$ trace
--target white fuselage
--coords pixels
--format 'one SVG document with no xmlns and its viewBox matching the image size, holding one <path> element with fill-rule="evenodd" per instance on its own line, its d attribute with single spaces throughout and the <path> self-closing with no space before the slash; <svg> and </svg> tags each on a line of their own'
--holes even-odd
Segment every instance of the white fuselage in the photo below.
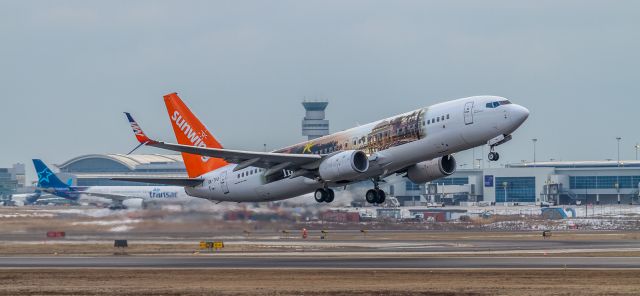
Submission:
<svg viewBox="0 0 640 296">
<path fill-rule="evenodd" d="M 111 199 L 106 196 L 110 195 L 126 197 L 130 199 L 140 199 L 145 203 L 172 204 L 181 204 L 194 199 L 193 197 L 188 195 L 183 187 L 175 186 L 92 186 L 88 187 L 85 187 L 79 192 L 80 196 L 80 201 L 95 201 L 108 202 L 115 199 Z M 100 196 L 104 194 L 104 198 Z"/>
<path fill-rule="evenodd" d="M 437 104 L 347 130 L 275 151 L 282 153 L 305 153 L 328 154 L 338 151 L 351 150 L 362 150 L 369 156 L 370 164 L 369 169 L 352 182 L 356 182 L 380 176 L 386 176 L 420 162 L 448 155 L 486 144 L 490 140 L 503 135 L 511 135 L 528 117 L 528 110 L 520 105 L 508 103 L 497 106 L 489 104 L 496 102 L 509 102 L 504 98 L 492 96 L 477 96 Z M 321 181 L 305 177 L 287 178 L 292 173 L 284 169 L 278 177 L 264 177 L 264 169 L 252 167 L 234 171 L 236 164 L 231 164 L 201 176 L 204 181 L 201 185 L 194 187 L 185 187 L 187 194 L 209 200 L 242 202 L 282 200 L 308 193 L 325 186 Z M 345 184 L 330 184 L 329 187 L 339 187 Z"/>
</svg>

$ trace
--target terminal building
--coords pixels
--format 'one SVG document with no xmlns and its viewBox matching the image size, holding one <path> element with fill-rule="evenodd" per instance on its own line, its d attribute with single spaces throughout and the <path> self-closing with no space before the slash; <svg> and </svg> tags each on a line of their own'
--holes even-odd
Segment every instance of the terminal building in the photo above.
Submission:
<svg viewBox="0 0 640 296">
<path fill-rule="evenodd" d="M 143 154 L 133 154 L 129 155 L 119 154 L 91 154 L 77 157 L 56 166 L 60 169 L 60 177 L 65 180 L 71 179 L 73 184 L 79 186 L 132 186 L 155 185 L 135 182 L 116 181 L 110 180 L 111 178 L 122 177 L 187 177 L 185 168 L 181 155 Z"/>
<path fill-rule="evenodd" d="M 638 203 L 640 192 L 640 161 L 569 161 L 564 162 L 547 162 L 512 164 L 502 168 L 474 169 L 465 169 L 457 171 L 454 175 L 428 183 L 421 187 L 422 202 L 434 201 L 455 204 L 462 202 L 479 202 L 515 204 L 523 205 L 548 203 L 555 204 L 601 204 Z"/>
<path fill-rule="evenodd" d="M 457 204 L 475 202 L 515 205 L 529 205 L 545 203 L 558 204 L 573 204 L 586 202 L 590 204 L 624 204 L 640 202 L 640 161 L 566 161 L 511 164 L 500 168 L 470 169 L 461 169 L 451 176 L 433 181 L 426 184 L 415 184 L 405 178 L 397 180 L 384 186 L 389 195 L 395 197 L 401 205 L 416 206 L 431 203 Z M 113 154 L 92 154 L 77 157 L 58 165 L 63 180 L 72 179 L 73 184 L 80 186 L 153 185 L 149 184 L 109 180 L 118 177 L 186 177 L 185 167 L 180 155 L 141 154 L 135 155 Z M 0 169 L 0 182 L 5 182 L 10 191 L 14 191 L 20 182 L 24 183 L 24 167 L 15 166 L 4 173 Z"/>
<path fill-rule="evenodd" d="M 12 194 L 22 192 L 26 185 L 25 170 L 25 164 L 18 163 L 9 168 L 0 168 L 0 196 L 8 196 Z"/>
</svg>

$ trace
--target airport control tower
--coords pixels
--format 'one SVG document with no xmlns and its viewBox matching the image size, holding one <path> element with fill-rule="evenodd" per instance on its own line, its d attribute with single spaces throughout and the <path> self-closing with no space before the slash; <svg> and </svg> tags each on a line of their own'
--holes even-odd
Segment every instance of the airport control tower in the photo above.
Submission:
<svg viewBox="0 0 640 296">
<path fill-rule="evenodd" d="M 305 117 L 302 121 L 302 135 L 307 136 L 309 140 L 324 136 L 329 134 L 329 121 L 325 119 L 325 110 L 328 104 L 328 101 L 310 101 L 304 100 L 302 104 L 306 111 Z"/>
</svg>

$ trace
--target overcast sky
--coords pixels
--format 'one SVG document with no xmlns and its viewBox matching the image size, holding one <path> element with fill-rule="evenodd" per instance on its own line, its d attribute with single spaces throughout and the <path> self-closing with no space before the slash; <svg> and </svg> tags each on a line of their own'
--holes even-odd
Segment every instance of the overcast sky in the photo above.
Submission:
<svg viewBox="0 0 640 296">
<path fill-rule="evenodd" d="M 176 90 L 226 148 L 261 150 L 264 142 L 272 149 L 301 141 L 300 122 L 304 112 L 300 102 L 304 97 L 330 100 L 327 112 L 332 132 L 445 100 L 484 94 L 504 96 L 532 110 L 530 117 L 511 142 L 498 149 L 504 163 L 532 159 L 531 137 L 538 138 L 538 160 L 553 158 L 565 160 L 598 160 L 616 157 L 616 136 L 622 137 L 621 154 L 623 159 L 635 159 L 634 144 L 640 140 L 638 125 L 640 106 L 640 1 L 225 1 L 0 1 L 0 15 L 1 167 L 39 157 L 50 163 L 61 163 L 77 155 L 93 153 L 127 153 L 136 143 L 121 111 L 131 111 L 148 134 L 160 139 L 175 141 L 161 96 Z M 458 154 L 459 163 L 471 163 L 471 151 Z M 164 153 L 156 148 L 143 148 L 140 153 Z"/>
</svg>

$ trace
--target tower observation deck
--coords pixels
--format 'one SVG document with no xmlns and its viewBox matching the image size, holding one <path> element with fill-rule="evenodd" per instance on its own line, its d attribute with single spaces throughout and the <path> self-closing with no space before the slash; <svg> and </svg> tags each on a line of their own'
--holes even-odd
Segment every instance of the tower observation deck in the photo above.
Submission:
<svg viewBox="0 0 640 296">
<path fill-rule="evenodd" d="M 302 121 L 302 135 L 307 136 L 309 140 L 324 136 L 329 134 L 329 121 L 325 119 L 325 110 L 328 104 L 328 101 L 308 101 L 304 100 L 302 104 L 306 111 L 305 117 Z"/>
</svg>

